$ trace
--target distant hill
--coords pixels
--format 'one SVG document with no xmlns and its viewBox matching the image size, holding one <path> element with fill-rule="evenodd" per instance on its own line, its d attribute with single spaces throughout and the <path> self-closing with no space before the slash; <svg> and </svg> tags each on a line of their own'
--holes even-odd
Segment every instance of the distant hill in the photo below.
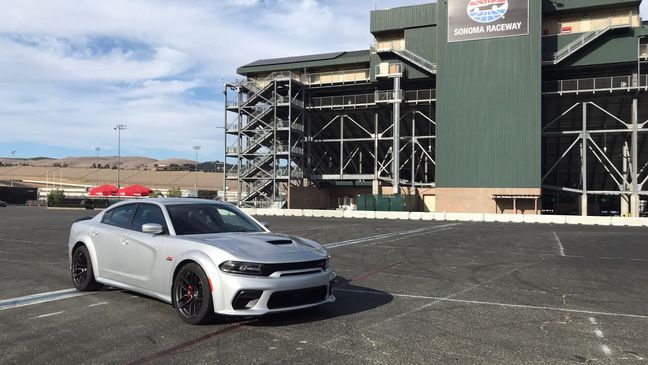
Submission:
<svg viewBox="0 0 648 365">
<path fill-rule="evenodd" d="M 100 156 L 97 160 L 96 156 L 72 156 L 59 159 L 45 157 L 23 158 L 12 159 L 5 157 L 0 157 L 0 166 L 17 165 L 40 167 L 62 167 L 85 168 L 94 168 L 98 162 L 99 168 L 105 168 L 109 169 L 116 168 L 118 161 L 117 156 Z M 152 158 L 137 156 L 121 156 L 122 169 L 130 170 L 169 170 L 174 171 L 191 170 L 195 169 L 195 161 L 186 159 L 174 158 L 161 160 L 157 160 Z M 204 162 L 199 162 L 198 169 L 202 171 L 222 171 L 222 162 L 216 161 L 206 161 Z"/>
</svg>

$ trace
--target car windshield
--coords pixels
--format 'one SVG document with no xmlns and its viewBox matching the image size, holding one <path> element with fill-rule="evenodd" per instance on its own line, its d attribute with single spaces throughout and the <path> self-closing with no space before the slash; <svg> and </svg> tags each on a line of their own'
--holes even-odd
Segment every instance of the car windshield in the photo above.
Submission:
<svg viewBox="0 0 648 365">
<path fill-rule="evenodd" d="M 214 204 L 185 204 L 183 205 L 168 205 L 167 208 L 174 230 L 177 235 L 185 235 L 234 232 L 263 232 L 262 228 L 248 217 L 230 207 Z"/>
</svg>

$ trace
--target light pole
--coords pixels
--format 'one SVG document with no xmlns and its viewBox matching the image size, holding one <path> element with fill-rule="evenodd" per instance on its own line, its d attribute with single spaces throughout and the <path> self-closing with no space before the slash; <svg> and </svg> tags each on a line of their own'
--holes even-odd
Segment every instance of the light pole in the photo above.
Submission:
<svg viewBox="0 0 648 365">
<path fill-rule="evenodd" d="M 15 152 L 17 151 L 13 150 L 11 151 L 12 159 L 12 173 L 10 186 L 13 187 L 14 179 L 14 171 L 15 169 L 13 168 Z"/>
<path fill-rule="evenodd" d="M 99 170 L 98 160 L 100 148 L 98 145 L 96 148 L 95 146 L 96 156 L 95 168 L 96 170 L 96 181 L 95 186 L 98 186 Z"/>
<path fill-rule="evenodd" d="M 193 148 L 195 151 L 195 185 L 194 190 L 196 190 L 196 194 L 197 196 L 197 191 L 198 173 L 198 152 L 201 148 L 202 147 L 198 145 L 194 145 Z"/>
<path fill-rule="evenodd" d="M 127 129 L 127 126 L 124 124 L 117 124 L 114 128 L 114 130 L 117 130 L 118 134 L 118 159 L 117 184 L 117 188 L 120 189 L 120 176 L 121 164 L 120 145 L 121 131 Z"/>
</svg>

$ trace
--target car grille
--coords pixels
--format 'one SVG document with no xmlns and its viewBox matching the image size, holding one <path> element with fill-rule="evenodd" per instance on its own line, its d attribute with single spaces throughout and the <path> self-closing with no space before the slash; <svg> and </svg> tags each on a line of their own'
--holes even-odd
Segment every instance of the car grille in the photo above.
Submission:
<svg viewBox="0 0 648 365">
<path fill-rule="evenodd" d="M 305 269 L 316 269 L 320 268 L 325 271 L 326 265 L 326 259 L 311 261 L 301 262 L 287 263 L 273 264 L 263 264 L 261 269 L 264 276 L 268 276 L 278 271 L 302 270 Z"/>
<path fill-rule="evenodd" d="M 296 290 L 286 291 L 281 291 L 273 293 L 268 301 L 267 306 L 270 309 L 284 308 L 312 304 L 322 301 L 326 298 L 327 292 L 327 286 L 316 287 Z"/>
</svg>

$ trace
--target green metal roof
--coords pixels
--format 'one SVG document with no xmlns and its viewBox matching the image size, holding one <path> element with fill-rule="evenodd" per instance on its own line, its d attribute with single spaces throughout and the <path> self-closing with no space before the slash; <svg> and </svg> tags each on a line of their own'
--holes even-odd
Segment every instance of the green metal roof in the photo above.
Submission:
<svg viewBox="0 0 648 365">
<path fill-rule="evenodd" d="M 237 69 L 237 73 L 244 76 L 253 73 L 260 73 L 280 71 L 299 70 L 314 68 L 318 68 L 368 63 L 370 54 L 369 50 L 329 53 L 303 56 L 258 60 L 240 67 Z"/>
<path fill-rule="evenodd" d="M 382 10 L 371 11 L 370 16 L 370 33 L 376 33 L 402 30 L 407 28 L 411 28 L 436 25 L 437 21 L 437 3 L 429 3 L 418 5 L 408 6 Z"/>
</svg>

